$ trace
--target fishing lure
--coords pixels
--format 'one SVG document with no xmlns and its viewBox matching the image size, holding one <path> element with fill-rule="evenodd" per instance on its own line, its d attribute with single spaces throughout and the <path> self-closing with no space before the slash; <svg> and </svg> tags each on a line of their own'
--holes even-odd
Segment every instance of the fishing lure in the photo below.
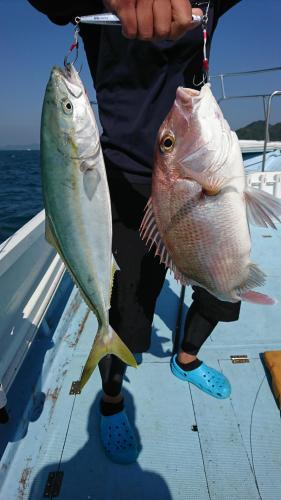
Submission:
<svg viewBox="0 0 281 500">
<path fill-rule="evenodd" d="M 76 24 L 82 23 L 100 25 L 105 25 L 120 26 L 121 22 L 119 18 L 115 15 L 111 13 L 101 13 L 103 14 L 99 14 L 84 16 L 77 16 L 75 19 Z M 192 21 L 198 25 L 202 23 L 202 16 L 192 15 Z"/>
</svg>

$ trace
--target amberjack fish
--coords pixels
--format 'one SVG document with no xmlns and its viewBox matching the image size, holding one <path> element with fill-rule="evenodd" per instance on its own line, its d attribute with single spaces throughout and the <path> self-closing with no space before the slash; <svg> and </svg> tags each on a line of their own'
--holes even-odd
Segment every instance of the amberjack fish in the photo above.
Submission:
<svg viewBox="0 0 281 500">
<path fill-rule="evenodd" d="M 98 129 L 91 106 L 80 78 L 73 65 L 69 64 L 64 69 L 53 67 L 44 97 L 41 125 L 41 172 L 44 203 L 46 214 L 46 238 L 55 248 L 64 262 L 86 303 L 96 316 L 98 321 L 98 330 L 80 380 L 81 388 L 85 385 L 101 358 L 110 353 L 114 354 L 128 365 L 136 366 L 135 358 L 109 324 L 109 311 L 113 276 L 117 266 L 112 255 L 112 227 L 110 198 Z"/>
<path fill-rule="evenodd" d="M 275 301 L 267 296 L 251 290 L 265 283 L 265 274 L 250 260 L 251 242 L 249 222 L 265 227 L 269 226 L 275 228 L 274 219 L 280 222 L 281 208 L 281 201 L 265 192 L 247 187 L 245 173 L 238 139 L 227 123 L 211 91 L 210 84 L 205 84 L 200 91 L 181 87 L 177 89 L 175 102 L 160 128 L 156 142 L 152 186 L 152 192 L 141 227 L 141 236 L 151 245 L 156 245 L 156 252 L 162 262 L 173 271 L 176 278 L 183 284 L 199 285 L 221 300 L 235 302 L 242 300 L 271 305 Z"/>
</svg>

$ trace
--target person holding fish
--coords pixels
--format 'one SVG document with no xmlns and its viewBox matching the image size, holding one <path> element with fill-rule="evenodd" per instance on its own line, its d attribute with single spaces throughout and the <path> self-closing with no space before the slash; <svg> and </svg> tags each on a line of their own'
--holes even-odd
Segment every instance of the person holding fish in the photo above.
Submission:
<svg viewBox="0 0 281 500">
<path fill-rule="evenodd" d="M 181 131 L 175 122 L 175 134 L 163 126 L 157 139 L 157 134 L 177 95 L 173 116 L 180 127 L 183 114 L 204 83 L 203 76 L 210 50 L 212 36 L 220 17 L 240 0 L 189 1 L 185 0 L 104 0 L 72 0 L 52 3 L 45 0 L 28 0 L 33 6 L 48 16 L 52 22 L 62 25 L 74 21 L 76 16 L 90 15 L 107 11 L 115 13 L 121 21 L 121 28 L 80 23 L 80 31 L 95 86 L 100 118 L 103 129 L 101 140 L 111 199 L 113 230 L 113 254 L 121 270 L 116 273 L 109 312 L 110 324 L 133 353 L 145 352 L 149 348 L 152 323 L 156 301 L 165 279 L 167 265 L 171 267 L 179 279 L 184 282 L 182 274 L 170 260 L 169 242 L 160 240 L 160 236 L 152 231 L 155 223 L 150 201 L 142 227 L 142 237 L 154 241 L 162 263 L 149 251 L 139 233 L 145 207 L 150 197 L 155 148 L 157 166 L 160 177 L 165 161 L 165 155 L 172 151 L 177 140 L 180 144 Z M 230 397 L 231 387 L 225 376 L 198 359 L 198 352 L 218 323 L 238 320 L 240 308 L 239 296 L 234 299 L 229 295 L 210 293 L 210 284 L 202 285 L 194 278 L 186 281 L 193 284 L 193 301 L 187 313 L 181 350 L 171 361 L 171 371 L 179 379 L 193 383 L 201 390 L 218 399 Z M 101 436 L 106 454 L 114 462 L 127 464 L 136 461 L 138 454 L 137 443 L 126 413 L 122 393 L 122 385 L 126 364 L 113 353 L 102 358 L 99 363 L 103 390 L 101 405 Z M 206 12 L 205 66 L 202 70 L 204 40 L 201 27 L 192 20 L 192 15 L 203 16 Z M 202 182 L 205 194 L 210 198 L 222 187 L 216 181 L 209 187 Z M 176 89 L 182 86 L 195 91 L 188 94 Z M 193 189 L 202 179 L 198 174 Z M 181 156 L 187 155 L 182 145 Z M 114 426 L 118 426 L 118 433 L 112 430 Z"/>
</svg>

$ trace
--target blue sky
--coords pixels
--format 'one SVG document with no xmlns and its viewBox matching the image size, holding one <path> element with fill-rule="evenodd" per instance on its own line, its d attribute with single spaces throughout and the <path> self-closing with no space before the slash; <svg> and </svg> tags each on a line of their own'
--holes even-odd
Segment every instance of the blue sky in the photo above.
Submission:
<svg viewBox="0 0 281 500">
<path fill-rule="evenodd" d="M 0 145 L 13 144 L 39 143 L 40 117 L 44 92 L 51 68 L 55 64 L 62 65 L 65 53 L 72 40 L 73 34 L 73 26 L 60 27 L 53 24 L 43 15 L 30 6 L 26 0 L 0 0 L 1 24 L 1 69 L 0 92 Z M 280 29 L 281 5 L 280 0 L 241 0 L 243 1 L 227 13 L 221 20 L 214 36 L 211 60 L 211 74 L 251 70 L 281 66 Z M 253 79 L 245 76 L 226 80 L 227 94 L 251 94 L 281 90 L 281 71 L 260 76 Z M 239 100 L 222 104 L 224 113 L 234 129 L 255 120 L 263 118 L 262 100 L 252 100 L 248 102 Z M 83 66 L 81 75 L 90 97 L 94 99 L 94 91 L 81 44 L 80 56 Z M 281 98 L 275 98 L 271 124 L 281 120 Z M 218 97 L 218 88 L 214 81 L 213 88 Z"/>
</svg>

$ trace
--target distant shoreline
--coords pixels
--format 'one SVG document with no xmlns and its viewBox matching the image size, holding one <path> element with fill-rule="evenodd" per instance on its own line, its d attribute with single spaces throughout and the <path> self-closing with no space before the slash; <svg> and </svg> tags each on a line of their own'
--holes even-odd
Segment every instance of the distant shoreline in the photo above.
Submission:
<svg viewBox="0 0 281 500">
<path fill-rule="evenodd" d="M 0 147 L 0 151 L 40 151 L 40 146 L 38 145 L 9 145 Z"/>
<path fill-rule="evenodd" d="M 264 140 L 265 130 L 265 123 L 262 119 L 251 123 L 241 128 L 236 129 L 235 133 L 236 132 L 239 139 L 244 140 Z M 10 145 L 0 146 L 0 151 L 40 151 L 40 145 L 35 143 L 31 144 L 23 145 Z M 269 125 L 269 131 L 270 141 L 281 141 L 281 121 L 273 125 Z"/>
</svg>

